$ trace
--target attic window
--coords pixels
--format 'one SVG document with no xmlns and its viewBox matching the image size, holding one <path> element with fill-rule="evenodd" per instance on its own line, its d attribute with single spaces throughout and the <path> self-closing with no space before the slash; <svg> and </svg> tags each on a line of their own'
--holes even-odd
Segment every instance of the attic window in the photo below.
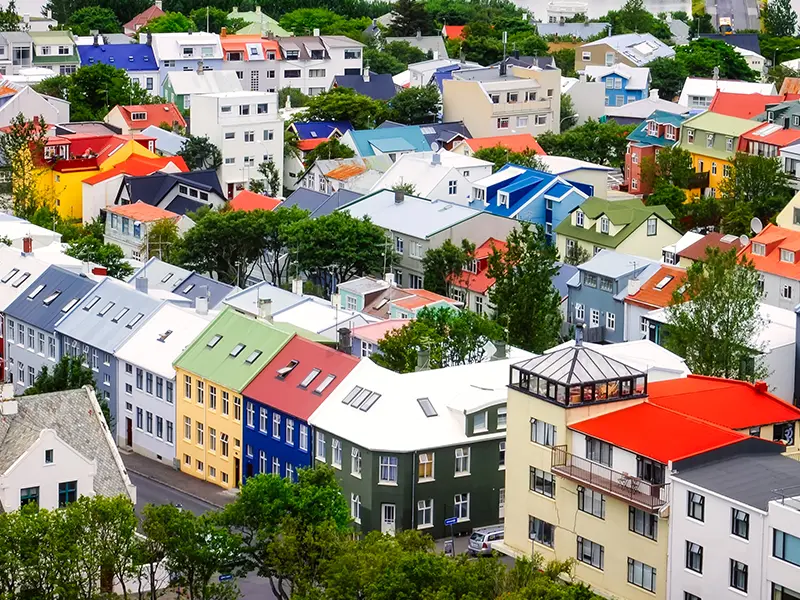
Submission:
<svg viewBox="0 0 800 600">
<path fill-rule="evenodd" d="M 762 256 L 766 256 L 766 248 L 765 244 L 758 242 L 753 242 L 752 244 L 751 251 L 753 255 Z"/>
<path fill-rule="evenodd" d="M 248 364 L 252 364 L 261 356 L 262 352 L 262 351 L 258 350 L 254 350 L 247 358 L 245 362 Z"/>
<path fill-rule="evenodd" d="M 58 290 L 57 290 L 49 296 L 44 299 L 42 303 L 46 306 L 49 306 L 55 299 L 59 297 L 62 292 Z"/>
<path fill-rule="evenodd" d="M 668 275 L 664 277 L 655 285 L 655 289 L 659 291 L 663 290 L 663 289 L 674 277 L 670 275 Z"/>
<path fill-rule="evenodd" d="M 365 402 L 359 407 L 361 411 L 367 412 L 377 401 L 382 395 L 377 393 L 372 392 Z M 353 405 L 355 408 L 355 403 Z"/>
<path fill-rule="evenodd" d="M 211 348 L 215 347 L 222 338 L 223 336 L 216 334 L 211 338 L 207 344 L 207 347 Z"/>
<path fill-rule="evenodd" d="M 321 370 L 315 367 L 302 381 L 299 385 L 300 388 L 305 389 L 311 384 L 316 377 L 320 374 Z"/>
<path fill-rule="evenodd" d="M 333 374 L 328 374 L 325 378 L 320 384 L 314 391 L 313 393 L 318 394 L 322 394 L 327 387 L 333 382 L 336 376 Z"/>
<path fill-rule="evenodd" d="M 125 307 L 112 319 L 112 322 L 117 323 L 119 322 L 121 318 L 125 316 L 129 311 L 129 308 Z"/>
<path fill-rule="evenodd" d="M 13 268 L 6 276 L 1 279 L 2 283 L 9 283 L 7 282 L 16 275 L 19 271 L 19 269 L 15 268 Z"/>
<path fill-rule="evenodd" d="M 427 396 L 423 398 L 416 399 L 427 418 L 438 416 L 438 414 Z"/>
<path fill-rule="evenodd" d="M 312 131 L 311 134 L 310 134 L 312 138 L 317 138 L 318 136 L 316 132 Z"/>
<path fill-rule="evenodd" d="M 388 297 L 383 299 L 375 306 L 376 311 L 377 310 L 379 310 L 385 306 L 389 301 Z"/>
<path fill-rule="evenodd" d="M 424 127 L 421 127 L 420 130 L 423 135 L 432 135 L 436 134 L 436 132 L 435 128 L 428 126 Z"/>
<path fill-rule="evenodd" d="M 144 314 L 142 313 L 137 313 L 137 315 L 128 323 L 126 327 L 128 328 L 132 328 L 136 326 L 141 320 L 144 316 Z"/>
<path fill-rule="evenodd" d="M 183 294 L 189 293 L 195 286 L 194 284 L 190 284 L 186 286 L 182 291 Z"/>
<path fill-rule="evenodd" d="M 132 121 L 139 121 L 146 120 L 147 118 L 147 113 L 145 112 L 133 112 L 132 114 L 131 112 L 131 117 Z"/>
<path fill-rule="evenodd" d="M 780 262 L 795 263 L 795 253 L 796 252 L 784 249 L 780 249 Z"/>
<path fill-rule="evenodd" d="M 109 311 L 116 304 L 112 301 L 107 304 L 98 314 L 98 316 L 105 316 Z"/>
<path fill-rule="evenodd" d="M 350 405 L 354 408 L 359 408 L 363 406 L 367 401 L 374 393 L 367 389 L 363 389 L 354 399 Z"/>
<path fill-rule="evenodd" d="M 21 275 L 20 276 L 13 284 L 12 282 L 12 287 L 17 288 L 21 286 L 30 277 L 30 273 L 26 272 Z"/>
<path fill-rule="evenodd" d="M 164 278 L 162 278 L 161 282 L 164 283 L 168 282 L 172 277 L 173 275 L 172 273 L 168 273 Z"/>
<path fill-rule="evenodd" d="M 94 305 L 98 304 L 97 303 L 100 299 L 100 297 L 96 295 L 84 306 L 83 310 L 88 311 L 92 309 Z"/>
<path fill-rule="evenodd" d="M 237 357 L 242 351 L 246 346 L 242 343 L 238 343 L 230 352 L 230 356 L 235 357 Z"/>
<path fill-rule="evenodd" d="M 278 369 L 277 372 L 279 378 L 284 379 L 289 375 L 300 362 L 296 360 L 290 360 L 288 364 L 284 367 Z"/>
<path fill-rule="evenodd" d="M 41 284 L 40 284 L 28 295 L 28 299 L 33 299 L 44 289 L 45 285 Z"/>
<path fill-rule="evenodd" d="M 364 389 L 356 385 L 351 392 L 343 399 L 342 403 L 350 405 L 354 399 L 354 398 Z"/>
<path fill-rule="evenodd" d="M 158 341 L 161 342 L 165 342 L 165 341 L 173 332 L 173 330 L 167 330 L 167 331 L 160 335 L 159 334 Z"/>
<path fill-rule="evenodd" d="M 129 62 L 134 62 L 134 57 L 131 55 L 129 55 Z"/>
<path fill-rule="evenodd" d="M 79 298 L 74 298 L 68 302 L 61 310 L 61 312 L 66 313 L 70 311 L 79 301 Z"/>
</svg>

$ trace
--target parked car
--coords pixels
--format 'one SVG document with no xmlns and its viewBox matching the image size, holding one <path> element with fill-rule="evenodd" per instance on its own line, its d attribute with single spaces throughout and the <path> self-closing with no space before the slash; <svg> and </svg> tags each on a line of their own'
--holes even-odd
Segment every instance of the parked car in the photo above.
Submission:
<svg viewBox="0 0 800 600">
<path fill-rule="evenodd" d="M 467 551 L 469 555 L 473 556 L 492 555 L 492 542 L 504 540 L 504 528 L 502 524 L 494 526 L 478 528 L 474 530 L 469 539 Z"/>
</svg>

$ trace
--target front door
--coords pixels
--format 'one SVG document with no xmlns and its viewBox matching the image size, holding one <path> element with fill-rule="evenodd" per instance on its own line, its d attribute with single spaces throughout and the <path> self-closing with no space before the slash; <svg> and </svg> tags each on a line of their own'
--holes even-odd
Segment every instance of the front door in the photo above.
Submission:
<svg viewBox="0 0 800 600">
<path fill-rule="evenodd" d="M 234 487 L 238 487 L 240 479 L 240 460 L 238 457 L 234 459 Z"/>
<path fill-rule="evenodd" d="M 133 444 L 132 431 L 132 419 L 126 416 L 126 445 L 131 448 Z"/>
<path fill-rule="evenodd" d="M 499 491 L 499 518 L 501 521 L 504 520 L 505 498 L 505 489 L 501 488 Z"/>
<path fill-rule="evenodd" d="M 395 534 L 396 508 L 394 504 L 382 504 L 381 509 L 382 518 L 381 527 L 381 532 L 386 534 L 393 535 Z"/>
<path fill-rule="evenodd" d="M 248 462 L 247 464 L 246 462 L 246 477 L 249 478 L 253 476 L 254 472 L 254 468 L 252 463 Z"/>
</svg>

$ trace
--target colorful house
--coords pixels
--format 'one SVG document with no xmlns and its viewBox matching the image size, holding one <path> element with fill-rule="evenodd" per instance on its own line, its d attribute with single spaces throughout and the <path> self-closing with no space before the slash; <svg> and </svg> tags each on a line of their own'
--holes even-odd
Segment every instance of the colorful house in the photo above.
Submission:
<svg viewBox="0 0 800 600">
<path fill-rule="evenodd" d="M 495 311 L 489 302 L 488 292 L 496 280 L 488 275 L 488 259 L 494 252 L 505 253 L 507 246 L 505 241 L 490 238 L 476 248 L 473 259 L 463 266 L 462 273 L 457 276 L 451 276 L 449 280 L 451 296 L 464 304 L 465 308 L 479 314 L 487 314 L 491 316 Z"/>
<path fill-rule="evenodd" d="M 683 114 L 676 114 L 659 110 L 654 112 L 633 131 L 627 136 L 629 142 L 625 158 L 624 181 L 631 193 L 647 195 L 652 192 L 652 182 L 645 179 L 642 174 L 642 165 L 647 161 L 653 162 L 657 151 L 665 147 L 672 147 L 680 137 L 680 129 L 682 124 L 688 117 L 688 111 Z"/>
<path fill-rule="evenodd" d="M 631 67 L 625 64 L 620 63 L 610 66 L 587 66 L 584 73 L 596 81 L 604 82 L 605 89 L 605 107 L 617 107 L 647 98 L 649 94 L 650 78 L 650 69 L 645 67 Z"/>
<path fill-rule="evenodd" d="M 120 128 L 124 136 L 130 133 L 142 133 L 145 128 L 152 126 L 158 127 L 165 123 L 172 128 L 186 129 L 187 123 L 175 104 L 167 103 L 163 104 L 115 106 L 105 117 L 105 122 Z"/>
</svg>

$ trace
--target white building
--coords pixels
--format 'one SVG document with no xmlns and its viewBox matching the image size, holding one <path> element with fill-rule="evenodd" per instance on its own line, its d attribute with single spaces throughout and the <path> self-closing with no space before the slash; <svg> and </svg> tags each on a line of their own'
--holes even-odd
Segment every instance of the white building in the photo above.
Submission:
<svg viewBox="0 0 800 600">
<path fill-rule="evenodd" d="M 184 235 L 195 223 L 185 215 L 180 215 L 139 201 L 132 204 L 116 205 L 108 206 L 104 235 L 105 242 L 118 245 L 123 251 L 125 257 L 137 260 L 146 260 L 152 255 L 159 255 L 161 250 L 157 241 L 150 240 L 150 230 L 157 223 L 165 219 L 171 220 L 176 223 L 179 235 Z"/>
<path fill-rule="evenodd" d="M 272 161 L 282 181 L 284 154 L 283 150 L 284 130 L 283 121 L 278 111 L 278 98 L 276 93 L 236 91 L 196 96 L 192 105 L 190 123 L 192 135 L 205 136 L 222 151 L 223 163 L 219 171 L 220 182 L 230 198 L 232 190 L 245 188 L 251 179 L 264 179 L 257 169 L 262 162 Z"/>
<path fill-rule="evenodd" d="M 581 125 L 589 119 L 599 120 L 605 113 L 605 89 L 602 81 L 589 81 L 584 74 L 577 78 L 567 77 L 561 77 L 561 95 L 568 95 L 571 99 L 575 116 L 573 120 L 575 125 Z"/>
<path fill-rule="evenodd" d="M 549 173 L 560 176 L 570 182 L 574 182 L 592 186 L 592 195 L 601 198 L 606 198 L 608 194 L 608 174 L 614 170 L 612 168 L 569 157 L 549 155 L 542 155 L 537 157 Z"/>
<path fill-rule="evenodd" d="M 117 352 L 120 390 L 117 414 L 122 422 L 118 428 L 118 444 L 140 454 L 172 466 L 175 457 L 176 415 L 176 376 L 172 363 L 177 357 L 211 321 L 208 309 L 208 299 L 203 303 L 199 297 L 196 309 L 182 308 L 165 302 L 152 316 Z"/>
<path fill-rule="evenodd" d="M 170 72 L 164 81 L 164 97 L 171 103 L 175 104 L 180 109 L 186 110 L 190 109 L 192 100 L 196 95 L 238 91 L 243 89 L 240 81 L 236 73 L 232 71 L 220 71 L 208 70 L 199 67 L 195 70 L 177 71 Z"/>
<path fill-rule="evenodd" d="M 766 74 L 766 61 L 765 57 L 753 51 L 738 47 L 733 46 L 734 51 L 744 58 L 750 68 L 758 73 L 759 78 L 758 80 L 763 82 Z"/>
<path fill-rule="evenodd" d="M 42 117 L 46 123 L 68 123 L 70 119 L 70 103 L 62 99 L 44 95 L 37 92 L 27 85 L 6 80 L 2 80 L 2 87 L 16 91 L 0 107 L 0 127 L 9 126 L 14 117 L 21 113 L 27 120 Z"/>
<path fill-rule="evenodd" d="M 278 38 L 283 58 L 280 62 L 280 88 L 289 87 L 296 88 L 308 95 L 317 95 L 330 89 L 336 75 L 361 75 L 363 63 L 363 44 L 343 36 L 320 36 L 318 30 L 314 30 L 316 35 Z"/>
<path fill-rule="evenodd" d="M 688 77 L 684 84 L 678 103 L 689 108 L 708 108 L 717 91 L 736 94 L 751 94 L 776 95 L 775 85 L 771 83 L 765 83 L 747 82 L 735 80 L 719 80 Z"/>
</svg>

